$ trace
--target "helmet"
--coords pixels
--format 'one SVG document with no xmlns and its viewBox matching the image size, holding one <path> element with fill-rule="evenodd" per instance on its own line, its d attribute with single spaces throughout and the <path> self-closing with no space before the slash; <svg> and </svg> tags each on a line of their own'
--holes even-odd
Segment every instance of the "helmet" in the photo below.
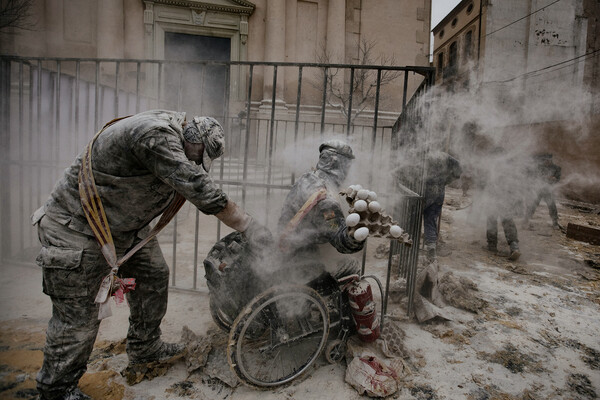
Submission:
<svg viewBox="0 0 600 400">
<path fill-rule="evenodd" d="M 336 139 L 332 139 L 334 140 L 329 140 L 321 144 L 319 148 L 319 152 L 321 153 L 325 150 L 329 150 L 354 160 L 354 157 L 352 149 L 346 142 Z"/>
<path fill-rule="evenodd" d="M 212 161 L 222 155 L 224 151 L 224 132 L 222 127 L 218 121 L 211 117 L 203 117 L 197 116 L 193 118 L 193 123 L 187 126 L 183 133 L 185 140 L 191 143 L 203 143 L 205 147 L 203 155 L 202 165 L 206 171 L 209 171 Z"/>
</svg>

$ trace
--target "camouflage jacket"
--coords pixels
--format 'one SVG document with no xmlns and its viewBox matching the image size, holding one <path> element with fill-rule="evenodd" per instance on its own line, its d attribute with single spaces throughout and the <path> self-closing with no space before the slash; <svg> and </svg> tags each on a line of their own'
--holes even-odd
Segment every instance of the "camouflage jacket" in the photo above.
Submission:
<svg viewBox="0 0 600 400">
<path fill-rule="evenodd" d="M 424 197 L 425 199 L 425 208 L 437 202 L 443 201 L 443 197 L 445 193 L 445 186 L 461 176 L 462 169 L 459 163 L 455 158 L 444 152 L 438 151 L 433 151 L 428 154 L 426 167 L 427 175 L 425 181 Z"/>
<path fill-rule="evenodd" d="M 92 167 L 96 185 L 112 232 L 116 237 L 136 233 L 144 228 L 168 206 L 177 191 L 205 214 L 216 214 L 224 208 L 228 199 L 202 168 L 191 161 L 184 155 L 182 127 L 186 113 L 158 110 L 141 113 L 116 122 L 99 135 L 92 148 Z M 78 177 L 82 157 L 81 153 L 56 184 L 44 207 L 45 214 L 56 221 L 74 230 L 88 235 L 92 233 L 82 209 L 78 187 Z"/>
<path fill-rule="evenodd" d="M 287 238 L 287 256 L 297 256 L 301 254 L 313 253 L 317 251 L 318 245 L 329 243 L 339 252 L 347 254 L 357 252 L 363 248 L 364 243 L 357 241 L 348 235 L 344 216 L 340 204 L 332 194 L 332 190 L 327 186 L 333 186 L 324 171 L 316 170 L 304 174 L 298 180 L 287 195 L 278 224 L 279 233 L 283 231 L 288 223 L 300 209 L 312 194 L 323 188 L 329 189 L 326 198 L 318 202 L 302 220 L 295 229 Z"/>
</svg>

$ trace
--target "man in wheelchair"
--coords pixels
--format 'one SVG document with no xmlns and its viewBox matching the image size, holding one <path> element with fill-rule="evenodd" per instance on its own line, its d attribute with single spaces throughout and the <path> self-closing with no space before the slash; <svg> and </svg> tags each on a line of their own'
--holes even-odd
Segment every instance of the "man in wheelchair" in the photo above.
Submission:
<svg viewBox="0 0 600 400">
<path fill-rule="evenodd" d="M 360 266 L 357 260 L 343 255 L 361 251 L 365 243 L 349 235 L 344 216 L 338 199 L 338 193 L 346 177 L 354 156 L 350 146 L 339 140 L 329 140 L 319 146 L 319 159 L 315 169 L 305 173 L 300 177 L 287 195 L 278 224 L 279 236 L 279 248 L 285 263 L 294 265 L 292 278 L 303 279 L 307 281 L 326 271 L 337 278 L 360 273 Z"/>
<path fill-rule="evenodd" d="M 263 243 L 262 249 L 250 243 L 241 235 L 235 232 L 226 236 L 214 245 L 204 261 L 207 282 L 211 295 L 211 310 L 217 323 L 227 330 L 239 311 L 253 298 L 268 287 L 283 283 L 305 284 L 328 272 L 336 279 L 360 273 L 360 266 L 357 260 L 347 255 L 362 250 L 364 243 L 349 235 L 344 216 L 337 194 L 346 177 L 354 156 L 350 146 L 339 140 L 329 140 L 320 145 L 316 168 L 302 175 L 296 182 L 286 197 L 278 224 L 278 240 L 274 243 Z"/>
<path fill-rule="evenodd" d="M 347 297 L 341 288 L 350 276 L 361 273 L 357 259 L 339 257 L 360 251 L 365 243 L 349 235 L 344 215 L 337 197 L 354 157 L 351 147 L 339 139 L 323 142 L 319 148 L 319 160 L 315 169 L 302 175 L 291 189 L 285 201 L 278 226 L 278 240 L 258 246 L 236 232 L 228 235 L 215 244 L 204 261 L 207 282 L 210 292 L 210 307 L 212 316 L 217 325 L 229 333 L 227 353 L 229 364 L 239 378 L 247 384 L 259 387 L 269 387 L 287 383 L 307 370 L 324 350 L 330 362 L 338 361 L 344 354 L 345 339 L 354 327 L 351 322 Z"/>
</svg>

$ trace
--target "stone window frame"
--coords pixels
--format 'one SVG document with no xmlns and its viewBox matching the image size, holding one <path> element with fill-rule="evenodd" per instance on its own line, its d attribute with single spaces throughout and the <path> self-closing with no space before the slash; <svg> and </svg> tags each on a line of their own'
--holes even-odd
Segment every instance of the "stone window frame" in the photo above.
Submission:
<svg viewBox="0 0 600 400">
<path fill-rule="evenodd" d="M 144 51 L 146 59 L 164 59 L 164 40 L 165 32 L 210 36 L 230 39 L 231 46 L 230 53 L 230 61 L 247 61 L 248 19 L 256 7 L 253 3 L 243 0 L 228 0 L 228 4 L 219 3 L 208 0 L 201 1 L 191 0 L 144 0 L 144 8 L 145 46 Z M 245 70 L 238 66 L 232 66 L 230 78 L 230 94 L 235 97 L 230 100 L 245 100 L 245 94 L 246 74 L 241 72 Z"/>
<path fill-rule="evenodd" d="M 475 32 L 475 29 L 471 27 L 465 32 L 463 42 L 463 63 L 467 63 L 472 59 L 473 55 L 473 48 Z M 466 39 L 470 36 L 470 40 Z"/>
</svg>

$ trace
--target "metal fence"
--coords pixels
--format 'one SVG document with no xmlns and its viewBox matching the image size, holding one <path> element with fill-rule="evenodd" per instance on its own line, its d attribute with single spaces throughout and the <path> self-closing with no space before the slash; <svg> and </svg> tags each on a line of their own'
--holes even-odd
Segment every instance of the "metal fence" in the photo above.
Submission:
<svg viewBox="0 0 600 400">
<path fill-rule="evenodd" d="M 394 203 L 395 219 L 417 239 L 420 234 L 420 211 L 412 199 L 420 198 L 417 193 L 391 191 L 390 176 L 381 177 L 394 162 L 394 152 L 402 132 L 398 127 L 378 125 L 382 72 L 393 71 L 404 77 L 403 92 L 398 94 L 398 111 L 406 109 L 409 72 L 422 75 L 427 87 L 432 82 L 433 68 L 328 64 L 245 62 L 174 62 L 159 60 L 78 59 L 56 58 L 28 58 L 0 56 L 0 148 L 2 152 L 0 182 L 0 255 L 2 262 L 32 262 L 39 246 L 36 233 L 29 223 L 29 217 L 45 200 L 63 171 L 102 125 L 113 118 L 155 108 L 185 110 L 198 110 L 198 116 L 207 110 L 223 114 L 214 116 L 221 120 L 227 131 L 227 148 L 224 156 L 214 162 L 211 175 L 231 198 L 270 227 L 274 227 L 285 196 L 299 174 L 311 168 L 317 160 L 317 145 L 325 136 L 342 135 L 350 141 L 359 159 L 367 160 L 357 177 L 369 182 L 369 187 Z M 204 283 L 197 277 L 203 256 L 218 239 L 229 232 L 227 227 L 187 205 L 158 237 L 170 267 L 172 285 L 184 289 L 198 290 Z M 356 69 L 371 70 L 376 91 L 371 103 L 371 118 L 362 118 L 363 124 L 353 120 L 353 92 L 348 94 L 348 111 L 344 114 L 328 104 L 330 85 L 327 73 L 329 69 L 344 70 L 352 83 Z M 181 71 L 190 71 L 189 65 L 197 65 L 198 83 L 210 79 L 208 66 L 225 71 L 224 96 L 202 96 L 202 83 L 196 85 L 197 103 L 189 104 L 190 94 Z M 296 80 L 296 104 L 282 111 L 276 95 L 278 90 L 278 71 L 285 71 L 287 83 L 292 75 Z M 263 80 L 271 80 L 271 101 L 254 100 L 253 88 Z M 412 253 L 401 261 L 403 271 L 415 271 L 417 257 Z M 309 77 L 323 76 L 318 88 L 309 85 Z M 314 161 L 298 150 L 312 147 Z M 319 101 L 307 104 L 306 93 L 310 91 Z"/>
</svg>

